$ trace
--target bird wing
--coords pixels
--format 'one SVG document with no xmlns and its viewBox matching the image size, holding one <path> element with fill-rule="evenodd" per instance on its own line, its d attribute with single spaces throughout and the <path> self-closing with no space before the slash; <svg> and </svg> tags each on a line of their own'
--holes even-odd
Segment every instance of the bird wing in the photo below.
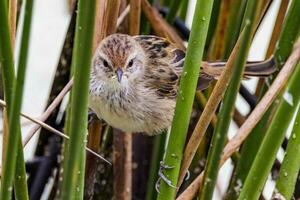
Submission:
<svg viewBox="0 0 300 200">
<path fill-rule="evenodd" d="M 185 57 L 185 52 L 181 50 L 167 40 L 163 38 L 155 36 L 149 35 L 141 35 L 137 36 L 134 36 L 134 38 L 143 48 L 148 58 L 147 64 L 146 65 L 145 80 L 148 80 L 148 86 L 156 90 L 156 93 L 162 98 L 174 98 L 176 97 L 179 85 L 179 80 L 182 73 L 183 66 Z M 202 71 L 199 76 L 198 84 L 197 89 L 202 90 L 208 87 L 211 81 L 214 80 L 213 76 L 207 74 Z"/>
<path fill-rule="evenodd" d="M 142 35 L 140 36 L 135 36 L 136 42 L 137 40 L 144 50 L 148 59 L 147 60 L 144 76 L 147 81 L 147 86 L 156 91 L 157 95 L 161 98 L 176 98 L 179 82 L 179 77 L 181 73 L 185 54 L 184 52 L 178 49 L 166 39 L 155 36 Z"/>
</svg>

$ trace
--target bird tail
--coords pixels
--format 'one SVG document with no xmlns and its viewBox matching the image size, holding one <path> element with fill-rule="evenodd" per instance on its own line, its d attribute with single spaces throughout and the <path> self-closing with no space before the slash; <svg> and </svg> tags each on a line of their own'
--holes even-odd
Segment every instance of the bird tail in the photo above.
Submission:
<svg viewBox="0 0 300 200">
<path fill-rule="evenodd" d="M 276 71 L 276 67 L 274 58 L 270 56 L 270 58 L 264 61 L 247 61 L 244 73 L 244 76 L 249 77 L 247 76 L 256 77 L 266 77 L 270 75 Z M 214 77 L 216 80 L 220 76 L 226 64 L 226 61 L 217 61 L 215 62 L 202 62 L 202 68 L 203 72 Z"/>
<path fill-rule="evenodd" d="M 222 73 L 225 68 L 226 62 L 227 61 L 221 61 L 209 62 L 203 61 L 201 65 L 201 71 L 198 82 L 198 86 L 197 89 L 202 90 L 207 88 L 211 82 L 212 81 L 218 79 Z M 264 61 L 249 61 L 247 62 L 245 67 L 244 76 L 245 78 L 250 77 L 266 77 L 272 74 L 276 71 L 276 67 L 274 58 L 272 57 Z"/>
</svg>

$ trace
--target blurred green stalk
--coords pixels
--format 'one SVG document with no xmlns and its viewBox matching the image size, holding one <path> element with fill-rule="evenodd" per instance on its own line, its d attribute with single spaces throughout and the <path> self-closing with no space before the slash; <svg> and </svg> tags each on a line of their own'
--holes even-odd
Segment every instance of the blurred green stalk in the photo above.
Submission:
<svg viewBox="0 0 300 200">
<path fill-rule="evenodd" d="M 157 194 L 155 187 L 156 181 L 158 180 L 158 176 L 157 172 L 159 169 L 160 165 L 160 161 L 163 159 L 165 144 L 167 136 L 168 133 L 164 132 L 162 134 L 155 136 L 154 143 L 152 150 L 152 154 L 150 170 L 148 178 L 147 186 L 146 199 L 147 200 L 152 200 L 156 198 Z"/>
<path fill-rule="evenodd" d="M 296 113 L 296 118 L 295 120 L 293 129 L 290 136 L 285 156 L 280 168 L 279 177 L 276 183 L 276 192 L 280 193 L 286 199 L 292 199 L 293 193 L 295 189 L 295 186 L 300 167 L 300 114 L 299 104 L 298 106 L 298 110 Z M 299 74 L 298 75 L 297 79 L 299 82 L 300 78 L 300 72 L 295 72 Z M 300 68 L 298 68 L 298 71 L 300 71 Z"/>
<path fill-rule="evenodd" d="M 226 31 L 224 37 L 224 49 L 223 56 L 224 58 L 228 58 L 236 42 L 238 37 L 241 30 L 241 26 L 243 17 L 245 11 L 246 3 L 247 5 L 247 0 L 241 0 L 237 1 L 232 1 L 229 13 L 227 26 L 226 27 Z"/>
<path fill-rule="evenodd" d="M 166 16 L 166 20 L 171 24 L 172 24 L 181 6 L 184 2 L 183 0 L 179 2 L 175 0 L 174 2 L 174 0 L 170 3 L 169 10 L 169 11 Z"/>
<path fill-rule="evenodd" d="M 71 96 L 70 117 L 70 122 L 69 126 L 70 130 L 69 134 L 70 138 L 68 148 L 68 154 L 65 158 L 64 162 L 66 162 L 63 169 L 62 199 L 83 199 L 84 181 L 81 174 L 85 172 L 85 151 L 87 127 L 88 101 L 88 93 L 90 69 L 92 54 L 92 46 L 94 29 L 95 11 L 96 5 L 95 7 L 96 0 L 91 0 L 87 1 L 83 0 L 78 0 L 78 13 L 76 25 L 74 49 L 72 60 L 72 67 L 74 70 L 74 83 Z"/>
<path fill-rule="evenodd" d="M 264 139 L 259 149 L 252 166 L 246 179 L 239 197 L 239 200 L 247 200 L 258 199 L 268 175 L 269 174 L 276 157 L 276 154 L 282 143 L 288 127 L 297 108 L 300 100 L 299 84 L 300 72 L 300 61 L 297 66 L 295 71 L 290 80 L 283 96 L 281 99 L 280 103 Z"/>
<path fill-rule="evenodd" d="M 202 60 L 204 49 L 213 2 L 213 0 L 198 0 L 196 6 L 193 20 L 191 33 L 182 75 L 180 81 L 180 86 L 178 92 L 176 106 L 170 136 L 167 147 L 166 156 L 164 160 L 164 164 L 170 166 L 175 167 L 164 171 L 165 176 L 171 181 L 172 185 L 176 186 L 177 184 L 185 140 L 187 132 L 194 99 L 196 86 L 198 81 L 199 67 Z M 163 181 L 161 181 L 160 192 L 157 199 L 162 200 L 172 200 L 175 198 L 176 188 L 170 187 Z"/>
<path fill-rule="evenodd" d="M 179 13 L 180 18 L 185 22 L 188 8 L 189 2 L 189 0 L 183 0 L 181 4 L 180 10 Z"/>
<path fill-rule="evenodd" d="M 211 144 L 205 169 L 203 186 L 200 192 L 200 200 L 204 200 L 211 199 L 213 194 L 218 173 L 220 160 L 225 142 L 228 130 L 231 120 L 232 113 L 235 106 L 235 100 L 239 89 L 240 83 L 242 79 L 244 68 L 247 58 L 255 27 L 255 23 L 258 13 L 259 1 L 253 1 L 248 2 L 243 22 L 244 29 L 242 33 L 240 49 L 237 52 L 237 58 L 234 63 L 234 67 L 233 75 L 231 79 L 230 83 L 226 91 L 224 98 L 218 117 L 217 126 L 214 132 Z"/>
<path fill-rule="evenodd" d="M 23 166 L 19 166 L 17 171 L 21 178 L 16 181 L 16 186 L 21 188 L 16 189 L 17 194 L 15 195 L 20 199 L 28 199 L 26 180 L 24 183 L 25 174 L 24 176 L 24 165 L 23 153 L 21 144 L 20 113 L 22 103 L 23 89 L 25 74 L 26 70 L 29 40 L 33 4 L 33 0 L 29 0 L 25 1 L 25 11 L 24 22 L 21 39 L 20 52 L 18 62 L 18 68 L 16 81 L 14 77 L 14 71 L 13 56 L 9 32 L 9 28 L 6 8 L 4 0 L 0 0 L 0 4 L 0 35 L 0 52 L 3 74 L 5 96 L 7 102 L 9 127 L 8 132 L 7 150 L 5 151 L 4 160 L 2 171 L 1 199 L 5 200 L 12 198 L 13 179 L 15 174 L 17 160 L 18 158 L 18 165 L 23 165 Z"/>
<path fill-rule="evenodd" d="M 230 188 L 228 195 L 226 199 L 236 199 L 238 196 L 240 191 L 234 189 L 237 185 L 243 184 L 248 174 L 252 164 L 257 154 L 259 147 L 263 140 L 272 112 L 274 112 L 275 105 L 273 104 L 264 115 L 260 121 L 252 131 L 252 132 L 246 140 L 242 148 L 241 153 L 241 158 L 238 163 L 236 169 L 234 173 L 234 177 L 232 180 Z M 294 42 L 296 39 L 299 31 L 300 17 L 300 1 L 292 1 L 290 6 L 285 20 L 283 26 L 279 40 L 277 43 L 277 47 L 275 50 L 275 58 L 277 61 L 277 67 L 281 68 L 283 63 L 285 62 L 293 47 Z M 260 94 L 261 98 L 269 86 L 265 85 L 262 90 Z M 269 78 L 270 80 L 273 78 Z"/>
</svg>

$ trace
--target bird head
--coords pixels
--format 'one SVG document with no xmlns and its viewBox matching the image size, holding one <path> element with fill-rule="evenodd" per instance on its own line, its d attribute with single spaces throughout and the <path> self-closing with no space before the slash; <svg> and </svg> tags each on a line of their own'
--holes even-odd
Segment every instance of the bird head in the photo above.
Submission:
<svg viewBox="0 0 300 200">
<path fill-rule="evenodd" d="M 139 77 L 144 71 L 144 65 L 145 55 L 143 50 L 141 46 L 131 36 L 123 34 L 112 34 L 101 41 L 97 49 L 93 58 L 92 67 L 92 72 L 95 76 L 103 81 L 110 82 L 117 85 L 132 81 Z"/>
</svg>

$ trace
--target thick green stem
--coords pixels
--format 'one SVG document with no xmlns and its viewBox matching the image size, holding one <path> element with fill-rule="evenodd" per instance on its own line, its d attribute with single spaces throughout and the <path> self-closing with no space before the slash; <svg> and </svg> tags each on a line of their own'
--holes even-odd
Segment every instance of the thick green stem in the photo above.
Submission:
<svg viewBox="0 0 300 200">
<path fill-rule="evenodd" d="M 286 152 L 284 159 L 280 168 L 279 177 L 279 178 L 276 183 L 276 187 L 274 187 L 278 190 L 275 192 L 278 192 L 287 199 L 292 199 L 292 196 L 295 189 L 295 186 L 300 167 L 300 114 L 300 110 L 298 106 L 298 111 L 297 111 L 293 129 L 290 137 L 289 140 Z M 298 73 L 297 81 L 298 80 L 299 82 L 300 78 L 300 73 Z"/>
<path fill-rule="evenodd" d="M 209 23 L 213 4 L 213 0 L 198 0 L 196 6 L 189 43 L 188 47 L 182 75 L 180 82 L 180 85 L 177 97 L 175 112 L 171 129 L 171 132 L 167 148 L 164 164 L 170 166 L 174 166 L 173 169 L 164 171 L 166 177 L 170 179 L 171 183 L 176 186 L 177 184 L 184 146 L 190 118 L 198 77 L 200 64 L 202 59 Z M 176 188 L 171 187 L 162 181 L 160 193 L 158 195 L 159 200 L 170 200 L 175 198 Z"/>
<path fill-rule="evenodd" d="M 183 0 L 183 2 L 181 4 L 179 15 L 182 20 L 185 21 L 186 19 L 187 9 L 188 11 L 189 0 Z"/>
<path fill-rule="evenodd" d="M 249 1 L 247 5 L 246 11 L 243 24 L 244 28 L 243 33 L 242 31 L 243 36 L 241 39 L 241 46 L 237 53 L 237 58 L 233 65 L 234 65 L 233 77 L 226 91 L 222 105 L 218 117 L 217 126 L 214 132 L 211 147 L 209 151 L 207 163 L 205 168 L 203 188 L 200 192 L 200 199 L 202 200 L 211 199 L 213 194 L 217 177 L 219 166 L 221 156 L 224 144 L 226 139 L 227 133 L 231 119 L 231 117 L 235 104 L 234 104 L 242 77 L 249 49 L 253 35 L 255 27 L 255 23 L 257 16 L 259 4 L 259 1 Z"/>
<path fill-rule="evenodd" d="M 173 23 L 174 19 L 176 16 L 178 12 L 178 11 L 183 3 L 184 1 L 179 2 L 177 1 L 172 1 L 169 7 L 169 11 L 166 17 L 166 20 L 171 24 Z"/>
<path fill-rule="evenodd" d="M 88 99 L 88 90 L 92 52 L 92 46 L 94 29 L 95 7 L 96 0 L 91 0 L 87 1 L 83 0 L 78 0 L 78 13 L 76 26 L 74 50 L 72 61 L 72 67 L 74 70 L 74 83 L 71 96 L 70 129 L 70 138 L 68 147 L 68 154 L 64 161 L 66 162 L 63 169 L 62 198 L 65 199 L 83 198 L 84 181 L 81 175 L 84 171 L 85 164 L 85 150 L 87 127 Z"/>
<path fill-rule="evenodd" d="M 167 134 L 168 133 L 164 132 L 162 134 L 155 136 L 154 143 L 152 150 L 152 153 L 151 164 L 148 179 L 147 185 L 146 200 L 152 200 L 156 198 L 157 194 L 155 188 L 155 184 L 158 178 L 157 172 L 159 169 L 160 162 L 163 158 L 164 150 L 166 139 Z"/>
<path fill-rule="evenodd" d="M 17 157 L 20 163 L 24 165 L 24 160 L 19 157 L 24 155 L 21 148 L 19 151 L 19 153 L 23 154 L 18 156 L 18 149 L 21 140 L 20 135 L 20 115 L 19 115 L 22 103 L 23 89 L 25 75 L 27 63 L 28 48 L 33 4 L 33 0 L 27 0 L 25 3 L 25 11 L 24 24 L 21 39 L 20 54 L 18 61 L 19 61 L 16 81 L 15 85 L 14 83 L 13 56 L 10 42 L 9 29 L 6 10 L 3 10 L 2 5 L 0 5 L 1 9 L 0 24 L 1 28 L 3 28 L 0 32 L 2 32 L 1 39 L 0 43 L 2 44 L 0 48 L 2 62 L 6 101 L 7 99 L 8 112 L 9 132 L 8 136 L 7 149 L 5 152 L 5 159 L 3 165 L 2 176 L 1 199 L 11 199 L 11 194 L 12 190 L 13 180 L 15 173 Z M 22 199 L 28 198 L 27 194 L 25 191 Z M 20 170 L 23 173 L 24 168 Z M 27 190 L 27 187 L 22 189 Z"/>
<path fill-rule="evenodd" d="M 243 17 L 243 13 L 244 14 L 247 1 L 248 0 L 241 0 L 239 1 L 232 1 L 230 9 L 230 13 L 228 17 L 228 22 L 226 27 L 226 31 L 224 37 L 224 49 L 223 56 L 224 58 L 228 58 L 233 48 L 241 30 L 241 25 Z"/>
<path fill-rule="evenodd" d="M 269 174 L 273 164 L 276 157 L 276 154 L 283 141 L 286 131 L 295 112 L 298 106 L 300 98 L 300 94 L 298 86 L 299 80 L 300 66 L 300 62 L 296 67 L 296 72 L 294 73 L 280 102 L 278 109 L 275 114 L 270 126 L 262 143 L 259 149 L 255 159 L 243 186 L 239 200 L 248 200 L 258 199 L 268 175 Z"/>
<path fill-rule="evenodd" d="M 273 104 L 264 115 L 263 117 L 252 131 L 252 132 L 247 139 L 244 144 L 241 151 L 241 158 L 238 163 L 236 169 L 234 173 L 234 177 L 232 180 L 230 189 L 227 195 L 228 200 L 237 198 L 240 192 L 240 191 L 233 188 L 237 187 L 241 184 L 243 184 L 248 174 L 254 159 L 261 144 L 265 135 L 266 129 L 276 106 L 277 105 Z M 277 60 L 277 64 L 278 68 L 281 68 L 283 63 L 285 62 L 292 49 L 293 44 L 297 37 L 297 27 L 300 22 L 300 18 L 299 14 L 300 10 L 300 1 L 292 1 L 286 17 L 277 46 L 281 48 L 275 48 L 275 59 Z M 260 96 L 262 97 L 269 86 L 264 85 Z"/>
<path fill-rule="evenodd" d="M 299 33 L 300 28 L 299 23 L 300 25 L 300 1 L 296 0 L 292 0 L 287 14 L 286 19 L 284 22 L 283 28 L 278 42 L 276 46 L 275 54 L 275 58 L 277 62 L 277 67 L 281 68 L 290 54 L 291 50 L 292 52 L 293 45 L 296 40 Z"/>
</svg>

